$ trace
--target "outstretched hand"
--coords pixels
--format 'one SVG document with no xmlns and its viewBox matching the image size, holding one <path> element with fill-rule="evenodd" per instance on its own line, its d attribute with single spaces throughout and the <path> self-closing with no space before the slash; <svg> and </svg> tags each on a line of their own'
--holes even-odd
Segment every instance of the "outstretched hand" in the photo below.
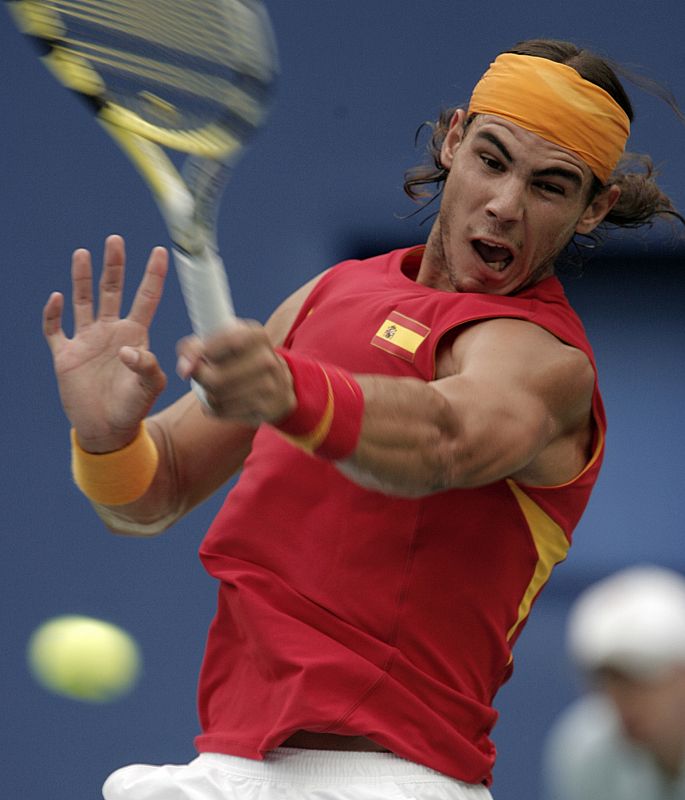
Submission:
<svg viewBox="0 0 685 800">
<path fill-rule="evenodd" d="M 106 239 L 96 312 L 94 305 L 91 254 L 82 248 L 74 252 L 72 260 L 72 296 L 74 320 L 74 335 L 68 339 L 62 328 L 64 296 L 56 291 L 50 296 L 43 312 L 43 331 L 51 352 L 63 407 L 83 448 L 92 452 L 106 452 L 121 448 L 134 438 L 140 424 L 166 385 L 166 377 L 149 347 L 148 331 L 160 301 L 168 266 L 167 251 L 160 247 L 153 249 L 127 317 L 120 317 L 125 267 L 124 240 L 114 234 Z"/>
</svg>

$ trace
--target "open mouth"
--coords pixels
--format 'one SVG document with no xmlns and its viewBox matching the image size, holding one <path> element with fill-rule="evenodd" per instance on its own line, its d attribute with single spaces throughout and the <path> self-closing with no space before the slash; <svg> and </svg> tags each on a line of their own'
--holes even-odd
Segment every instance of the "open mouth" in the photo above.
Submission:
<svg viewBox="0 0 685 800">
<path fill-rule="evenodd" d="M 509 265 L 514 257 L 511 249 L 507 246 L 490 240 L 482 239 L 475 239 L 471 241 L 472 247 L 489 268 L 497 272 L 503 272 Z"/>
</svg>

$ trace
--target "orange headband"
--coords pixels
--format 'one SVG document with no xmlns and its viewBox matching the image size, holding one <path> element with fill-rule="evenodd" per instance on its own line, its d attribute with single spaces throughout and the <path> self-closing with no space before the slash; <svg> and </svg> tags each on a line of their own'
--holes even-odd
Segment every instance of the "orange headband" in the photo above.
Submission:
<svg viewBox="0 0 685 800">
<path fill-rule="evenodd" d="M 572 67 L 539 57 L 505 53 L 496 58 L 474 89 L 469 106 L 469 113 L 484 113 L 502 117 L 529 131 L 578 155 L 602 182 L 606 183 L 623 152 L 630 130 L 628 116 L 606 91 L 581 77 Z"/>
</svg>

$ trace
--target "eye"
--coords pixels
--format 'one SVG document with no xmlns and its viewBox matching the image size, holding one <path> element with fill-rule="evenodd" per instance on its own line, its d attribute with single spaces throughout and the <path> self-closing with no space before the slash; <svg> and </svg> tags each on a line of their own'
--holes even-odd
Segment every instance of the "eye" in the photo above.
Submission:
<svg viewBox="0 0 685 800">
<path fill-rule="evenodd" d="M 548 194 L 563 196 L 566 195 L 565 188 L 559 185 L 551 183 L 543 182 L 539 182 L 537 185 L 539 189 Z"/>
<path fill-rule="evenodd" d="M 483 164 L 489 169 L 496 171 L 502 171 L 503 166 L 499 160 L 487 154 L 483 153 L 479 155 Z"/>
</svg>

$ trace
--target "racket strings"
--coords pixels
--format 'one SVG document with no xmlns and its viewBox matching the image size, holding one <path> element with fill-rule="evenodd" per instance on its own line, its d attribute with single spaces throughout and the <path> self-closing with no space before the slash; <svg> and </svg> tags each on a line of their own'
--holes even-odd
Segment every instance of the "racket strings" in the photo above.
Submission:
<svg viewBox="0 0 685 800">
<path fill-rule="evenodd" d="M 213 119 L 223 118 L 227 108 L 248 127 L 255 127 L 262 118 L 262 102 L 260 95 L 268 91 L 264 87 L 251 85 L 240 76 L 227 78 L 161 60 L 158 53 L 147 55 L 66 37 L 61 43 L 96 69 L 106 87 L 107 98 L 121 104 L 150 121 L 163 126 L 195 125 L 205 124 Z M 149 87 L 150 82 L 157 84 L 165 99 L 148 90 L 141 90 L 141 86 Z"/>
<path fill-rule="evenodd" d="M 133 37 L 149 44 L 156 44 L 175 53 L 230 67 L 260 80 L 269 81 L 274 67 L 264 56 L 266 41 L 259 29 L 261 19 L 241 3 L 234 0 L 216 2 L 201 0 L 180 4 L 162 0 L 53 0 L 47 5 L 68 27 L 73 27 L 76 20 L 86 26 L 87 38 L 117 34 L 124 38 Z M 225 22 L 228 9 L 231 13 L 230 26 Z"/>
<path fill-rule="evenodd" d="M 102 118 L 169 146 L 197 154 L 221 153 L 234 149 L 237 141 L 245 141 L 263 120 L 277 69 L 270 28 L 259 6 L 246 0 L 39 0 L 19 0 L 14 5 L 26 8 L 26 32 L 42 39 L 52 48 L 45 61 L 66 85 L 85 96 L 104 112 Z"/>
</svg>

